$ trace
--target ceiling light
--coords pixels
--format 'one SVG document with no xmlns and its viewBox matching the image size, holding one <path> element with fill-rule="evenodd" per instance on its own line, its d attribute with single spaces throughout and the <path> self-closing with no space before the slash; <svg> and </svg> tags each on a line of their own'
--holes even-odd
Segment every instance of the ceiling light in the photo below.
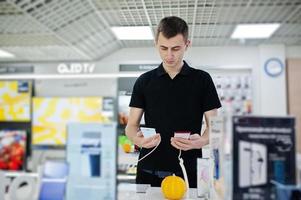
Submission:
<svg viewBox="0 0 301 200">
<path fill-rule="evenodd" d="M 0 49 L 0 58 L 12 58 L 16 56 L 6 51 Z"/>
<path fill-rule="evenodd" d="M 264 38 L 268 38 L 279 28 L 280 24 L 275 24 L 277 23 L 273 24 L 241 24 L 237 25 L 231 36 L 232 39 L 249 39 Z"/>
<path fill-rule="evenodd" d="M 137 26 L 129 27 L 131 26 L 127 26 L 125 27 L 111 27 L 111 29 L 115 35 L 119 40 L 153 40 L 154 37 L 153 36 L 151 28 L 148 26 Z"/>
</svg>

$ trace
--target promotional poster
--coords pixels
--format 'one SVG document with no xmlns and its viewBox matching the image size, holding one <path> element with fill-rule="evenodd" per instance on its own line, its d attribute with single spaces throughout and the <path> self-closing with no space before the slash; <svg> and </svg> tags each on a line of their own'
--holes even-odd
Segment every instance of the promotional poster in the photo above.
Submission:
<svg viewBox="0 0 301 200">
<path fill-rule="evenodd" d="M 290 117 L 261 117 L 235 116 L 233 118 L 233 173 L 233 199 L 246 200 L 256 199 L 257 200 L 263 200 L 276 199 L 276 192 L 275 185 L 271 182 L 275 182 L 287 185 L 295 184 L 295 163 L 295 119 Z"/>
</svg>

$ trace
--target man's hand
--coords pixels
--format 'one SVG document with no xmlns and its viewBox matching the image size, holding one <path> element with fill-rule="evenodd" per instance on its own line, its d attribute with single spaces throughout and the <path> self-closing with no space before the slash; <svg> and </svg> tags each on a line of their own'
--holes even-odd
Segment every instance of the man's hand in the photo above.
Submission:
<svg viewBox="0 0 301 200">
<path fill-rule="evenodd" d="M 171 137 L 171 145 L 176 148 L 181 150 L 185 151 L 193 149 L 199 149 L 208 144 L 209 140 L 205 135 L 201 136 L 197 133 L 195 134 L 190 135 L 189 139 L 179 138 L 175 137 Z"/>
<path fill-rule="evenodd" d="M 134 139 L 134 143 L 140 147 L 147 148 L 152 148 L 154 147 L 161 142 L 161 137 L 159 133 L 158 133 L 155 135 L 148 138 L 145 138 L 142 133 L 143 132 L 139 131 Z"/>
</svg>

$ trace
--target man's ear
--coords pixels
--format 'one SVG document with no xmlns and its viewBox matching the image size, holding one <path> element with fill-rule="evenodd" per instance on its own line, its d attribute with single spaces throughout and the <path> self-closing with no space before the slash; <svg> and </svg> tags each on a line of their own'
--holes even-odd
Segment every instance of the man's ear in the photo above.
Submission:
<svg viewBox="0 0 301 200">
<path fill-rule="evenodd" d="M 187 48 L 191 46 L 191 41 L 188 39 L 186 42 L 186 51 L 187 49 Z"/>
</svg>

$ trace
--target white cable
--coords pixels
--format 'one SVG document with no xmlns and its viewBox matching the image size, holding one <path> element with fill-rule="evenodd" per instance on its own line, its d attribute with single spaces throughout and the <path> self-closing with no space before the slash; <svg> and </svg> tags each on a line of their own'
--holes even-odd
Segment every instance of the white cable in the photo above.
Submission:
<svg viewBox="0 0 301 200">
<path fill-rule="evenodd" d="M 184 165 L 184 161 L 181 157 L 181 150 L 180 148 L 178 157 L 180 166 L 182 170 L 183 176 L 184 174 L 184 178 L 186 185 L 187 190 L 186 194 L 186 198 L 189 198 L 189 183 L 187 174 L 186 169 Z"/>
<path fill-rule="evenodd" d="M 178 157 L 180 166 L 181 167 L 185 182 L 187 190 L 186 194 L 186 198 L 189 198 L 189 183 L 187 174 L 186 169 L 184 165 L 184 161 L 181 157 L 181 150 L 180 148 Z M 137 161 L 137 163 L 144 159 L 156 150 L 160 143 L 160 141 L 151 151 Z"/>
<path fill-rule="evenodd" d="M 148 156 L 154 151 L 155 151 L 155 149 L 159 146 L 160 142 L 158 142 L 158 144 L 148 153 L 137 161 L 138 162 L 139 162 Z"/>
<path fill-rule="evenodd" d="M 180 148 L 178 157 L 180 166 L 181 167 L 185 182 L 187 191 L 186 194 L 186 198 L 190 199 L 189 198 L 189 182 L 185 166 L 184 165 L 184 161 L 181 157 L 181 150 Z M 137 163 L 144 159 L 156 150 L 160 143 L 160 141 L 151 151 L 137 161 Z"/>
<path fill-rule="evenodd" d="M 159 143 L 148 153 L 144 156 L 142 158 L 138 159 L 137 163 L 144 159 L 156 150 L 156 149 L 159 145 L 161 141 L 159 141 Z M 136 167 L 134 166 L 136 165 L 132 165 L 129 169 Z"/>
</svg>

